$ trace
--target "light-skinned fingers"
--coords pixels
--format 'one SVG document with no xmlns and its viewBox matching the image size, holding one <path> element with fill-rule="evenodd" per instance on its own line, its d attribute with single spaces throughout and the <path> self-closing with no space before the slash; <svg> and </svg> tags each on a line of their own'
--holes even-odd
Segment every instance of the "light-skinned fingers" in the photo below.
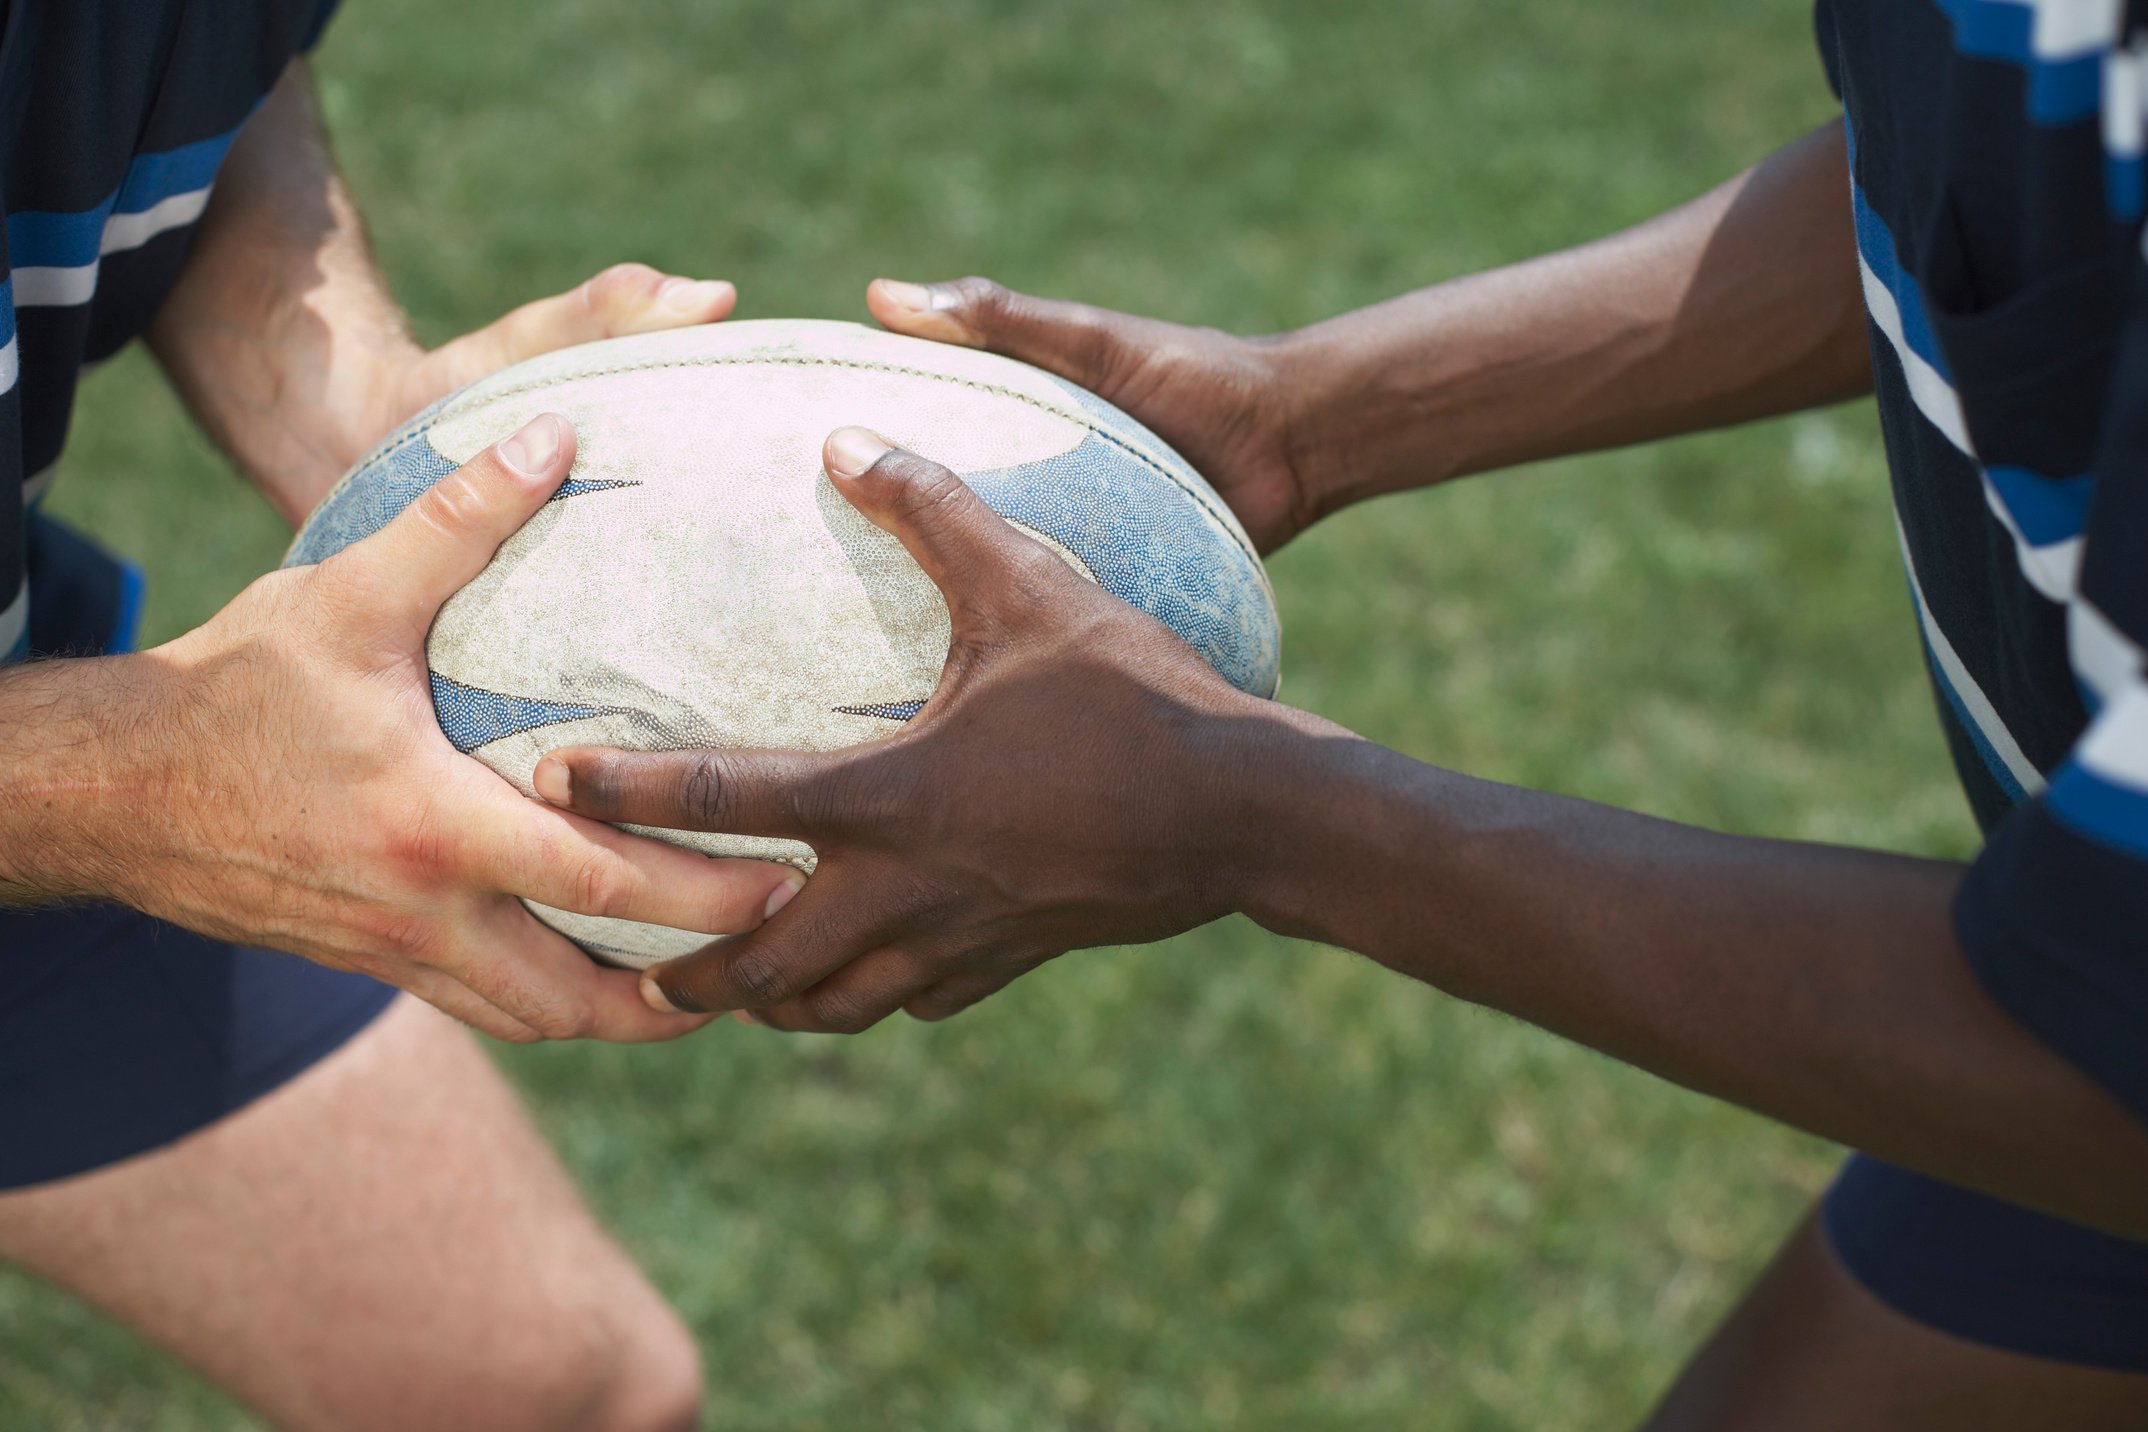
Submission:
<svg viewBox="0 0 2148 1432">
<path fill-rule="evenodd" d="M 837 757 L 800 753 L 703 750 L 699 751 L 631 752 L 599 747 L 578 747 L 549 752 L 532 772 L 533 785 L 548 803 L 594 820 L 679 830 L 811 840 L 822 828 L 810 813 L 812 792 L 840 763 Z"/>
<path fill-rule="evenodd" d="M 449 344 L 438 354 L 458 372 L 484 373 L 569 346 L 615 337 L 719 321 L 735 308 L 736 288 L 724 280 L 700 280 L 665 274 L 645 264 L 627 263 L 612 266 L 565 293 L 526 303 L 487 326 Z"/>
<path fill-rule="evenodd" d="M 449 976 L 433 968 L 417 967 L 403 972 L 396 980 L 398 987 L 467 1025 L 504 1042 L 525 1044 L 539 1042 L 540 1035 Z"/>
<path fill-rule="evenodd" d="M 409 617 L 428 625 L 441 604 L 484 569 L 504 541 L 522 527 L 555 493 L 571 467 L 576 444 L 572 427 L 558 414 L 542 414 L 428 489 L 374 536 L 358 543 L 338 558 L 366 564 L 377 589 L 392 594 Z"/>
<path fill-rule="evenodd" d="M 804 884 L 804 874 L 788 865 L 753 860 L 712 858 L 514 795 L 502 787 L 498 795 L 466 810 L 466 839 L 473 851 L 468 867 L 493 889 L 578 914 L 661 925 L 714 937 L 752 930 Z"/>
<path fill-rule="evenodd" d="M 635 974 L 601 966 L 559 933 L 543 925 L 516 900 L 503 896 L 493 903 L 460 950 L 441 962 L 440 969 L 547 1040 L 587 1039 L 628 1043 L 658 1041 L 676 1037 L 706 1021 L 682 1021 L 678 1015 L 658 1012 L 641 999 Z"/>
</svg>

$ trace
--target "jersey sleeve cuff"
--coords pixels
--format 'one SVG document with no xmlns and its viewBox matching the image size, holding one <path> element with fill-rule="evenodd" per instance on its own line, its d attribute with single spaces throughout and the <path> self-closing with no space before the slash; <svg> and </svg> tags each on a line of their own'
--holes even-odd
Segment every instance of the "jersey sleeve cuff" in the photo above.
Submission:
<svg viewBox="0 0 2148 1432">
<path fill-rule="evenodd" d="M 2148 865 L 2057 821 L 2039 800 L 2023 807 L 2002 821 L 1958 891 L 1953 917 L 1965 955 L 1980 983 L 2020 1024 L 2112 1092 L 2142 1122 L 2148 1125 Z"/>
</svg>

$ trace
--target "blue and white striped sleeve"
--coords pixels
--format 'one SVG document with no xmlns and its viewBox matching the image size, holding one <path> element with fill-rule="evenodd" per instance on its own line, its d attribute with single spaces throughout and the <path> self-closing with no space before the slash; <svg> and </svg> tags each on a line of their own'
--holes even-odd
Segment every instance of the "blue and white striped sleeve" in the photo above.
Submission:
<svg viewBox="0 0 2148 1432">
<path fill-rule="evenodd" d="M 2110 1089 L 2148 1123 L 2148 667 L 2142 656 L 2148 645 L 2148 269 L 2135 257 L 2130 266 L 2125 324 L 2086 521 L 2077 588 L 2067 607 L 2069 652 L 2075 676 L 2092 715 L 2089 726 L 2040 794 L 2001 822 L 1959 891 L 1955 911 L 1958 933 L 1970 963 L 1988 990 L 2024 1025 Z"/>
</svg>

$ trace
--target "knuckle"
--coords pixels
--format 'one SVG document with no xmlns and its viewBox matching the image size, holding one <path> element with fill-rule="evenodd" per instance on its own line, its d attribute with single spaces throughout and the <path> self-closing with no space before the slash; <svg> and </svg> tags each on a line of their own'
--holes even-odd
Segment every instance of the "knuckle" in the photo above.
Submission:
<svg viewBox="0 0 2148 1432">
<path fill-rule="evenodd" d="M 968 490 L 951 470 L 938 463 L 911 453 L 892 453 L 882 459 L 886 471 L 903 482 L 895 502 L 897 513 L 916 524 L 944 516 L 968 495 Z"/>
<path fill-rule="evenodd" d="M 572 889 L 577 900 L 576 911 L 586 915 L 609 918 L 617 914 L 632 900 L 637 882 L 631 869 L 612 852 L 598 851 L 584 858 L 574 873 Z"/>
<path fill-rule="evenodd" d="M 956 295 L 967 316 L 981 318 L 987 322 L 1003 315 L 1014 295 L 1004 286 L 989 278 L 977 275 L 969 275 L 950 282 L 944 286 Z"/>
<path fill-rule="evenodd" d="M 394 863 L 406 873 L 427 884 L 451 873 L 457 865 L 458 849 L 453 833 L 440 819 L 437 807 L 428 802 L 414 811 L 389 839 L 389 854 Z"/>
<path fill-rule="evenodd" d="M 567 1041 L 586 1038 L 594 1029 L 594 1014 L 586 1005 L 573 1004 L 549 1007 L 525 1017 L 524 1022 L 537 1034 L 546 1040 Z"/>
<path fill-rule="evenodd" d="M 964 1011 L 971 1002 L 967 997 L 936 986 L 912 998 L 905 1006 L 905 1011 L 914 1018 L 926 1022 L 938 1022 L 952 1017 Z"/>
<path fill-rule="evenodd" d="M 383 951 L 401 960 L 419 964 L 430 964 L 440 948 L 439 932 L 431 921 L 416 915 L 400 914 L 385 917 L 378 921 L 369 933 L 372 941 Z"/>
<path fill-rule="evenodd" d="M 406 515 L 416 524 L 446 538 L 458 538 L 481 523 L 485 509 L 485 499 L 472 466 L 466 466 L 432 487 L 406 510 Z"/>
<path fill-rule="evenodd" d="M 1135 350 L 1120 342 L 1114 316 L 1101 309 L 1082 304 L 1069 316 L 1068 325 L 1071 350 L 1090 380 L 1101 387 L 1123 395 L 1130 385 L 1140 361 Z"/>
<path fill-rule="evenodd" d="M 664 275 L 649 265 L 636 262 L 623 262 L 609 266 L 588 280 L 584 286 L 586 300 L 591 307 L 601 312 L 629 302 L 648 299 L 662 282 Z"/>
<path fill-rule="evenodd" d="M 681 790 L 681 802 L 684 814 L 703 830 L 718 831 L 724 822 L 730 795 L 730 783 L 720 753 L 705 750 L 689 762 Z"/>
<path fill-rule="evenodd" d="M 841 989 L 817 989 L 804 996 L 803 1003 L 817 1025 L 833 1033 L 854 1034 L 864 1032 L 877 1022 L 876 1014 L 860 996 Z"/>
<path fill-rule="evenodd" d="M 795 992 L 789 973 L 779 961 L 765 953 L 751 950 L 732 961 L 728 971 L 731 984 L 746 997 L 750 1008 L 766 1008 L 785 1003 Z"/>
<path fill-rule="evenodd" d="M 586 1039 L 597 1027 L 597 1014 L 584 999 L 553 996 L 534 1001 L 525 991 L 518 1003 L 532 1003 L 534 1009 L 513 1009 L 513 1014 L 544 1039 Z"/>
</svg>

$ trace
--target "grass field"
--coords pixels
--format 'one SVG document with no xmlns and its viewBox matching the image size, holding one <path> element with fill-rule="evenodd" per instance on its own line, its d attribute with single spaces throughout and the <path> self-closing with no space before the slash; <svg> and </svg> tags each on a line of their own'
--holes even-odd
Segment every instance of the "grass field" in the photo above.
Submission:
<svg viewBox="0 0 2148 1432">
<path fill-rule="evenodd" d="M 852 1042 L 787 1039 L 729 1024 L 662 1051 L 551 1046 L 501 1055 L 602 1211 L 703 1337 L 719 1426 L 776 1429 L 1599 1428 L 1634 1419 L 1827 1177 L 1835 1151 L 1397 979 L 1363 962 L 1226 922 L 1160 948 L 1072 956 L 949 1026 L 894 1025 Z M 867 278 L 986 272 L 1023 287 L 1258 332 L 1638 221 L 1745 165 L 1829 114 L 1803 0 L 1423 4 L 949 0 L 876 8 L 828 0 L 351 0 L 321 55 L 327 104 L 387 266 L 426 336 L 440 339 L 624 257 L 737 280 L 747 315 L 859 316 Z M 1719 827 L 1962 855 L 1974 841 L 1929 709 L 1869 413 L 1848 409 L 1475 482 L 1343 514 L 1275 560 L 1286 625 L 1286 696 L 1421 758 Z M 54 506 L 148 563 L 155 638 L 184 630 L 278 557 L 285 535 L 189 428 L 145 361 L 127 356 L 90 382 Z M 208 1429 L 251 1424 L 191 1376 L 52 1293 L 0 1274 L 0 1427 Z"/>
</svg>

